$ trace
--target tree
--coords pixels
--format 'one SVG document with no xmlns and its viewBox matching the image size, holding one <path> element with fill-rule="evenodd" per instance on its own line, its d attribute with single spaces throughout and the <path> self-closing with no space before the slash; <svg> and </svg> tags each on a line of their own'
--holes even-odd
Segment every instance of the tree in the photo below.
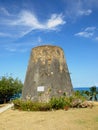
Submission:
<svg viewBox="0 0 98 130">
<path fill-rule="evenodd" d="M 90 100 L 95 99 L 93 100 L 97 101 L 97 93 L 98 95 L 97 87 L 96 86 L 92 86 L 90 89 L 90 97 L 91 95 Z"/>
<path fill-rule="evenodd" d="M 5 103 L 5 102 L 9 101 L 11 97 L 15 94 L 20 93 L 22 91 L 22 87 L 23 85 L 21 81 L 19 80 L 17 79 L 19 78 L 14 79 L 14 78 L 10 76 L 11 77 L 3 76 L 2 76 L 0 80 L 0 101 Z"/>
<path fill-rule="evenodd" d="M 85 95 L 87 95 L 88 100 L 93 100 L 97 101 L 97 97 L 98 91 L 96 86 L 93 86 L 89 88 L 89 90 L 84 92 Z"/>
</svg>

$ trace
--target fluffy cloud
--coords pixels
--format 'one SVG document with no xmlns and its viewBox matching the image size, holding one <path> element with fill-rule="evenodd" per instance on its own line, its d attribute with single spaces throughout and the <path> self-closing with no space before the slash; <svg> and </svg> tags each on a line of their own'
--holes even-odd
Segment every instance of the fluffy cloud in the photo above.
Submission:
<svg viewBox="0 0 98 130">
<path fill-rule="evenodd" d="M 66 23 L 63 19 L 63 17 L 60 13 L 60 15 L 54 14 L 52 14 L 51 18 L 48 20 L 45 26 L 46 29 L 56 29 L 54 28 L 60 25 L 62 25 Z"/>
<path fill-rule="evenodd" d="M 52 14 L 50 18 L 44 23 L 39 22 L 36 16 L 30 12 L 26 11 L 22 11 L 19 15 L 18 18 L 13 21 L 14 20 L 10 21 L 9 20 L 9 24 L 13 26 L 18 25 L 23 26 L 27 26 L 32 28 L 32 30 L 37 29 L 46 30 L 47 29 L 52 30 L 60 25 L 64 25 L 62 24 L 67 23 L 63 20 L 63 16 L 60 14 Z"/>
<path fill-rule="evenodd" d="M 38 29 L 42 28 L 42 26 L 37 19 L 35 15 L 30 12 L 26 11 L 21 11 L 18 15 L 16 19 L 12 20 L 13 19 L 9 20 L 8 24 L 12 26 L 23 26 L 32 27 L 32 29 Z"/>
<path fill-rule="evenodd" d="M 62 18 L 64 18 L 62 14 L 52 14 L 50 18 L 45 21 L 44 23 L 38 20 L 37 16 L 30 12 L 25 10 L 21 11 L 19 14 L 15 15 L 10 15 L 10 17 L 6 17 L 0 22 L 2 23 L 0 23 L 3 28 L 7 27 L 6 28 L 6 31 L 8 28 L 10 34 L 8 35 L 5 34 L 7 33 L 0 34 L 0 36 L 11 36 L 12 34 L 13 38 L 15 35 L 15 37 L 19 37 L 23 36 L 27 34 L 33 30 L 57 30 L 59 26 L 64 24 L 67 22 Z M 8 13 L 6 12 L 5 12 L 6 14 Z"/>
<path fill-rule="evenodd" d="M 96 27 L 88 27 L 86 28 L 82 31 L 75 34 L 75 36 L 86 37 L 84 38 L 89 38 L 93 36 L 96 29 Z"/>
</svg>

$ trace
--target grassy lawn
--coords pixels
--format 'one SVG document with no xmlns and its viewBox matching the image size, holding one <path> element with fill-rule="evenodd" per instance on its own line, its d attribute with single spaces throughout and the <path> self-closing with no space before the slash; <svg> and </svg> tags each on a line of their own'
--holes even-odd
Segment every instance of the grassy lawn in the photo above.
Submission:
<svg viewBox="0 0 98 130">
<path fill-rule="evenodd" d="M 98 130 L 98 103 L 96 103 L 94 107 L 92 109 L 88 108 L 76 109 L 70 109 L 67 111 L 62 110 L 46 112 L 29 112 L 14 110 L 9 110 L 5 112 L 0 114 L 0 130 Z"/>
</svg>

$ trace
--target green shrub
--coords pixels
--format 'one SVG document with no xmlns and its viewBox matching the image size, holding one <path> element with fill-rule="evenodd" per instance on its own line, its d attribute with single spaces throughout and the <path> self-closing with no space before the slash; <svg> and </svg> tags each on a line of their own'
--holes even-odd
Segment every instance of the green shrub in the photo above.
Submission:
<svg viewBox="0 0 98 130">
<path fill-rule="evenodd" d="M 65 97 L 58 97 L 60 98 L 53 97 L 50 101 L 51 106 L 52 108 L 57 110 L 58 109 L 64 109 L 64 108 L 67 104 L 66 100 L 65 102 Z"/>
<path fill-rule="evenodd" d="M 76 108 L 80 107 L 81 103 L 82 103 L 86 100 L 85 97 L 84 97 L 78 93 L 74 93 L 72 96 L 68 97 L 65 96 L 61 97 L 55 97 L 51 98 L 51 99 L 48 103 L 38 102 L 33 102 L 29 100 L 27 101 L 20 100 L 18 99 L 13 101 L 14 105 L 14 108 L 17 109 L 27 111 L 47 111 L 53 109 L 57 110 L 60 109 L 65 109 L 66 107 L 70 108 L 68 107 L 76 107 L 74 108 L 78 107 Z"/>
<path fill-rule="evenodd" d="M 14 108 L 17 109 L 25 111 L 46 111 L 51 110 L 51 104 L 49 103 L 33 102 L 29 100 L 30 101 L 25 101 L 17 99 L 18 100 L 14 100 L 13 102 L 14 104 Z"/>
<path fill-rule="evenodd" d="M 77 99 L 81 99 L 83 102 L 84 100 L 85 102 L 86 98 L 83 93 L 77 90 L 78 91 L 76 91 L 73 93 L 72 98 Z"/>
<path fill-rule="evenodd" d="M 37 101 L 38 110 L 41 111 L 46 111 L 51 110 L 51 104 L 49 103 L 40 103 L 42 102 L 38 103 Z"/>
</svg>

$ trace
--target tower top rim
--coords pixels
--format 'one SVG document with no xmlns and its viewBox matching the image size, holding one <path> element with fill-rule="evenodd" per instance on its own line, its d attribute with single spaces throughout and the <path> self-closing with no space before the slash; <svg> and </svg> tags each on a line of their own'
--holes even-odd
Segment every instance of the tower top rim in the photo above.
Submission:
<svg viewBox="0 0 98 130">
<path fill-rule="evenodd" d="M 60 46 L 48 45 L 40 45 L 42 46 L 37 46 L 31 49 L 33 50 L 39 48 L 58 48 L 62 50 L 63 50 Z"/>
</svg>

